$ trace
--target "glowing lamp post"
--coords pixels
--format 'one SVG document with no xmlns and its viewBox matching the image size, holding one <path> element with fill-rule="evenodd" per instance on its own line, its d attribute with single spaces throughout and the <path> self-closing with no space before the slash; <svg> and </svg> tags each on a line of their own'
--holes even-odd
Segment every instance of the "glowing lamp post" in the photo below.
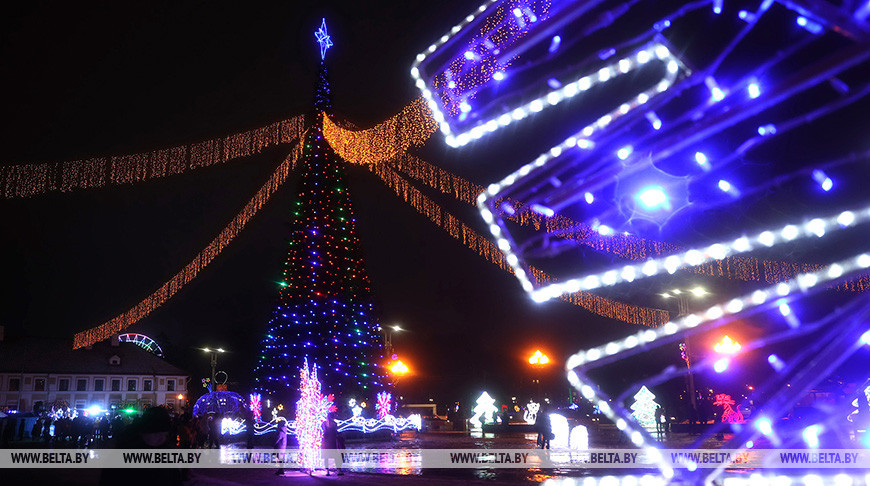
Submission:
<svg viewBox="0 0 870 486">
<path fill-rule="evenodd" d="M 384 332 L 384 342 L 385 354 L 390 357 L 393 353 L 392 336 L 393 332 L 400 332 L 405 330 L 398 325 L 394 325 L 387 328 L 378 327 L 378 331 Z"/>
<path fill-rule="evenodd" d="M 215 386 L 215 382 L 217 362 L 217 354 L 227 352 L 221 348 L 199 348 L 203 351 L 207 353 L 211 353 L 211 380 L 212 386 Z"/>
<path fill-rule="evenodd" d="M 542 368 L 550 363 L 550 360 L 548 356 L 540 351 L 541 350 L 537 350 L 529 357 L 528 361 L 533 367 L 542 369 Z M 542 400 L 541 382 L 540 375 L 537 379 L 533 379 L 533 383 L 536 380 L 538 389 L 538 395 Z"/>
<path fill-rule="evenodd" d="M 678 304 L 677 314 L 677 318 L 683 317 L 689 314 L 689 298 L 702 298 L 710 293 L 702 287 L 695 287 L 688 289 L 682 289 L 678 288 L 661 294 L 665 299 L 675 298 Z M 681 352 L 681 356 L 687 364 L 687 391 L 689 395 L 691 407 L 697 416 L 698 411 L 693 371 L 691 365 L 692 355 L 688 337 L 680 346 Z"/>
<path fill-rule="evenodd" d="M 540 350 L 536 350 L 533 354 L 528 360 L 530 364 L 535 365 L 545 365 L 549 363 L 549 359 L 547 355 L 543 354 Z"/>
<path fill-rule="evenodd" d="M 714 351 L 720 354 L 724 354 L 731 355 L 737 354 L 741 348 L 741 346 L 738 342 L 734 341 L 727 335 L 722 338 L 722 340 L 714 345 Z"/>
<path fill-rule="evenodd" d="M 407 374 L 409 372 L 409 368 L 401 360 L 398 360 L 390 367 L 390 371 L 394 374 L 399 376 Z"/>
</svg>

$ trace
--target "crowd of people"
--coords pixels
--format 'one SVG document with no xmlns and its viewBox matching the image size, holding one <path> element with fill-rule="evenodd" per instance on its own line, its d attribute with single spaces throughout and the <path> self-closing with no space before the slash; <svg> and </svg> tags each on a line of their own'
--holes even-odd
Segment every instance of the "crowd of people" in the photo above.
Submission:
<svg viewBox="0 0 870 486">
<path fill-rule="evenodd" d="M 125 432 L 136 430 L 147 417 L 158 414 L 167 416 L 167 433 L 171 440 L 166 446 L 186 448 L 218 448 L 221 442 L 221 415 L 207 414 L 195 417 L 187 410 L 177 414 L 174 410 L 159 406 L 145 409 L 142 414 L 120 412 L 111 414 L 96 414 L 92 416 L 81 411 L 53 414 L 48 412 L 23 414 L 7 413 L 0 420 L 0 445 L 5 448 L 25 443 L 29 445 L 40 444 L 50 447 L 84 448 L 123 447 Z"/>
</svg>

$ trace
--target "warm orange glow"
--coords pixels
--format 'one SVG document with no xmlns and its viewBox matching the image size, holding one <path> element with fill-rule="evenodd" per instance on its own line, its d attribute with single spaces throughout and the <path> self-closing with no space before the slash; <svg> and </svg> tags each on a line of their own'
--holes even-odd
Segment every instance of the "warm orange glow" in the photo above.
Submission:
<svg viewBox="0 0 870 486">
<path fill-rule="evenodd" d="M 409 369 L 400 359 L 391 365 L 390 369 L 393 374 L 398 374 L 400 375 L 408 373 Z"/>
<path fill-rule="evenodd" d="M 535 365 L 545 365 L 549 363 L 549 357 L 541 352 L 540 350 L 536 350 L 532 356 L 528 360 L 530 364 Z"/>
<path fill-rule="evenodd" d="M 714 349 L 717 353 L 726 354 L 736 354 L 740 350 L 741 346 L 738 342 L 734 341 L 728 336 L 726 334 L 720 342 L 714 345 Z"/>
<path fill-rule="evenodd" d="M 402 111 L 374 127 L 364 130 L 351 130 L 340 127 L 328 117 L 323 116 L 323 135 L 335 152 L 349 163 L 373 164 L 382 162 L 405 151 L 411 146 L 420 146 L 436 131 L 437 125 L 429 108 L 423 98 L 419 98 L 405 107 Z"/>
<path fill-rule="evenodd" d="M 182 394 L 178 394 L 176 398 L 179 400 L 183 400 L 184 399 L 184 395 Z"/>
</svg>

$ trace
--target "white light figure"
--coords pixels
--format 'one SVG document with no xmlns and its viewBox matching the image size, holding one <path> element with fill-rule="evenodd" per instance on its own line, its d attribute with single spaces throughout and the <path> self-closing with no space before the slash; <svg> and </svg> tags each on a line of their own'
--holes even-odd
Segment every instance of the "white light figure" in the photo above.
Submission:
<svg viewBox="0 0 870 486">
<path fill-rule="evenodd" d="M 529 424 L 536 424 L 537 414 L 540 409 L 540 404 L 536 402 L 529 402 L 526 407 L 524 414 L 524 420 Z"/>
<path fill-rule="evenodd" d="M 567 419 L 562 415 L 554 413 L 549 415 L 553 434 L 554 434 L 554 438 L 550 440 L 550 447 L 553 449 L 565 449 L 569 447 L 569 425 Z"/>
<path fill-rule="evenodd" d="M 585 450 L 589 448 L 589 436 L 587 426 L 579 425 L 572 428 L 569 439 L 569 445 L 572 450 Z"/>
<path fill-rule="evenodd" d="M 484 423 L 494 423 L 498 409 L 494 404 L 495 401 L 485 390 L 476 401 L 477 405 L 473 410 L 475 414 L 471 417 L 470 421 L 474 428 L 481 428 Z"/>
<path fill-rule="evenodd" d="M 633 410 L 632 415 L 639 424 L 646 428 L 656 428 L 655 412 L 659 405 L 654 401 L 655 396 L 646 386 L 642 386 L 640 390 L 634 395 L 635 401 L 630 408 Z"/>
<path fill-rule="evenodd" d="M 246 426 L 244 420 L 239 420 L 227 417 L 224 417 L 221 421 L 221 435 L 237 435 L 241 433 L 246 431 Z"/>
</svg>

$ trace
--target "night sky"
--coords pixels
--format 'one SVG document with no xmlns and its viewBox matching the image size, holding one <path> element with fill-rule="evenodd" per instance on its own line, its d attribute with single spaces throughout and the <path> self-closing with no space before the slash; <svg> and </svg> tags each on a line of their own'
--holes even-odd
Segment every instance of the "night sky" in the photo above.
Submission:
<svg viewBox="0 0 870 486">
<path fill-rule="evenodd" d="M 334 45 L 327 55 L 335 116 L 365 128 L 390 117 L 418 95 L 408 74 L 413 58 L 477 4 L 455 1 L 433 2 L 294 2 L 162 1 L 137 4 L 115 3 L 23 2 L 4 11 L 0 38 L 4 128 L 0 133 L 0 163 L 51 162 L 151 150 L 236 133 L 310 111 L 320 54 L 313 33 L 325 16 Z M 101 323 L 128 309 L 178 271 L 237 213 L 285 155 L 287 147 L 275 147 L 251 157 L 150 182 L 0 202 L 4 285 L 0 305 L 0 321 L 8 334 L 65 337 Z M 516 383 L 529 379 L 528 355 L 540 346 L 559 364 L 549 369 L 548 384 L 567 395 L 568 385 L 559 368 L 570 353 L 638 330 L 564 303 L 535 304 L 521 290 L 516 280 L 456 241 L 394 195 L 374 175 L 353 166 L 348 171 L 357 224 L 383 325 L 399 324 L 409 331 L 393 335 L 393 345 L 416 373 L 400 382 L 404 394 L 445 403 L 468 398 L 485 387 L 495 396 L 516 393 Z M 246 394 L 258 342 L 274 305 L 288 231 L 289 208 L 296 191 L 292 176 L 227 249 L 185 289 L 128 331 L 146 333 L 166 347 L 197 379 L 208 374 L 208 359 L 195 347 L 222 346 L 231 351 L 220 360 L 236 390 Z M 541 151 L 536 146 L 502 147 L 496 137 L 459 150 L 448 149 L 437 134 L 420 153 L 422 158 L 481 185 L 500 179 Z M 474 227 L 484 229 L 474 209 L 445 201 L 445 205 Z M 653 358 L 661 364 L 680 363 L 678 352 Z M 541 134 L 543 148 L 561 134 Z"/>
</svg>

